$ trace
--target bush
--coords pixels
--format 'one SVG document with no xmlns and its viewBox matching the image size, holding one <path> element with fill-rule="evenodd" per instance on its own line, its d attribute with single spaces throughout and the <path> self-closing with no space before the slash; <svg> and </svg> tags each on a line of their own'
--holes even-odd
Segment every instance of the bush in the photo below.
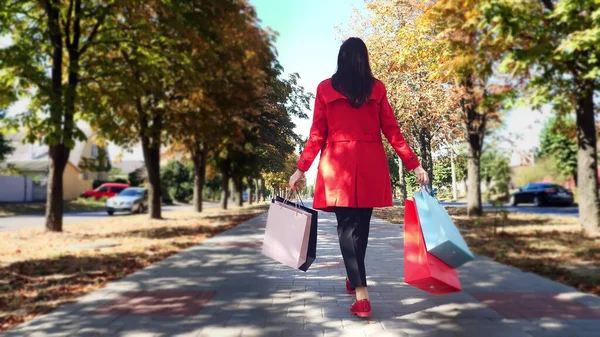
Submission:
<svg viewBox="0 0 600 337">
<path fill-rule="evenodd" d="M 450 200 L 453 198 L 452 191 L 451 189 L 444 188 L 440 188 L 437 193 L 437 198 L 441 200 Z"/>
<path fill-rule="evenodd" d="M 92 189 L 95 189 L 106 183 L 108 183 L 108 181 L 101 180 L 97 180 L 97 179 L 93 181 Z"/>
<path fill-rule="evenodd" d="M 161 169 L 161 179 L 163 186 L 171 197 L 177 201 L 188 202 L 193 198 L 193 178 L 194 180 L 193 168 L 189 165 L 185 165 L 177 161 L 170 161 L 165 167 Z"/>
<path fill-rule="evenodd" d="M 103 197 L 97 200 L 94 198 L 79 198 L 74 201 L 74 203 L 82 205 L 93 206 L 103 206 L 106 202 L 108 199 L 107 197 Z"/>
<path fill-rule="evenodd" d="M 120 179 L 116 179 L 113 181 L 97 180 L 97 179 L 93 181 L 92 189 L 95 189 L 102 185 L 106 183 L 114 183 L 129 184 L 129 182 L 127 180 L 118 178 Z"/>
<path fill-rule="evenodd" d="M 145 177 L 147 173 L 146 172 L 145 167 L 136 170 L 128 174 L 128 179 L 130 186 L 135 187 L 143 186 L 141 185 L 144 184 Z"/>
</svg>

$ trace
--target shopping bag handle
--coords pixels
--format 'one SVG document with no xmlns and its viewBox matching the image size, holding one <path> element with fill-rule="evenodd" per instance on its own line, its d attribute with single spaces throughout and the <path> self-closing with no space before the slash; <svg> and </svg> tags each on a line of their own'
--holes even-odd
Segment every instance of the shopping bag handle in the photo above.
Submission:
<svg viewBox="0 0 600 337">
<path fill-rule="evenodd" d="M 431 196 L 433 196 L 433 192 L 430 186 L 426 184 L 421 184 L 421 190 L 428 193 Z"/>
<path fill-rule="evenodd" d="M 427 193 L 435 200 L 440 204 L 442 204 L 440 200 L 437 197 L 437 195 L 434 195 L 432 188 L 428 185 L 424 184 L 421 184 L 421 190 L 426 193 Z"/>
<path fill-rule="evenodd" d="M 298 202 L 299 201 L 298 205 L 300 205 L 304 207 L 305 207 L 305 206 L 301 197 L 298 191 L 296 189 L 296 194 Z"/>
<path fill-rule="evenodd" d="M 287 204 L 291 205 L 292 203 L 292 199 L 294 196 L 294 190 L 291 190 L 287 198 L 284 198 L 283 204 Z M 303 202 L 301 197 L 297 190 L 296 193 L 296 205 L 306 207 Z"/>
<path fill-rule="evenodd" d="M 296 199 L 297 205 L 301 205 L 301 206 L 305 207 L 305 206 L 301 197 L 298 191 L 296 190 L 291 190 L 289 194 L 287 199 L 284 200 L 289 201 L 291 201 L 294 196 L 294 191 L 296 195 Z"/>
<path fill-rule="evenodd" d="M 299 212 L 298 204 L 294 205 L 291 201 L 292 196 L 293 198 L 293 191 L 291 191 L 287 198 L 283 198 L 283 200 L 281 203 L 281 207 L 279 208 L 283 208 L 283 204 L 284 205 L 294 206 L 292 207 L 297 215 Z"/>
</svg>

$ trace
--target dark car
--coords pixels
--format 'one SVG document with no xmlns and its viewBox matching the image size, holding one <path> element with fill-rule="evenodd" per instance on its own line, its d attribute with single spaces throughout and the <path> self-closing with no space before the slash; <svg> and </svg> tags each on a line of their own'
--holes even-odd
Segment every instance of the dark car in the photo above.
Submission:
<svg viewBox="0 0 600 337">
<path fill-rule="evenodd" d="M 535 206 L 556 205 L 571 206 L 574 202 L 574 197 L 571 191 L 559 185 L 551 183 L 532 183 L 523 187 L 511 195 L 510 203 L 513 207 L 523 203 L 532 204 Z"/>
</svg>

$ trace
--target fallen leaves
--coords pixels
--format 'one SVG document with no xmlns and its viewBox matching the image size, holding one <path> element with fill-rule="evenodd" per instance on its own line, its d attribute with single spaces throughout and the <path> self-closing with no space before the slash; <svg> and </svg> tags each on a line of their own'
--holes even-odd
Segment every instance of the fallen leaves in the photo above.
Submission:
<svg viewBox="0 0 600 337">
<path fill-rule="evenodd" d="M 582 291 L 598 295 L 600 291 L 600 237 L 586 237 L 582 236 L 577 218 L 510 213 L 507 221 L 503 223 L 502 217 L 493 212 L 487 212 L 480 218 L 469 218 L 466 214 L 466 209 L 448 207 L 448 211 L 457 226 L 468 231 L 463 234 L 472 251 L 478 254 L 490 257 L 501 263 L 517 267 L 525 271 L 534 273 L 577 288 Z M 398 207 L 374 211 L 374 215 L 394 223 L 403 223 L 403 207 Z M 585 274 L 577 272 L 579 265 L 585 265 Z M 498 231 L 494 235 L 494 225 Z"/>
<path fill-rule="evenodd" d="M 41 229 L 30 229 L 18 232 L 0 233 L 0 240 L 4 243 L 0 249 L 0 331 L 4 331 L 64 304 L 75 301 L 78 297 L 102 287 L 108 282 L 121 278 L 153 264 L 235 226 L 265 211 L 265 206 L 230 210 L 226 212 L 208 209 L 204 215 L 191 212 L 169 213 L 170 219 L 159 221 L 152 221 L 143 216 L 118 217 L 96 223 L 66 224 L 64 233 L 46 233 Z M 68 252 L 67 247 L 73 243 L 110 239 L 119 242 L 120 246 Z"/>
</svg>

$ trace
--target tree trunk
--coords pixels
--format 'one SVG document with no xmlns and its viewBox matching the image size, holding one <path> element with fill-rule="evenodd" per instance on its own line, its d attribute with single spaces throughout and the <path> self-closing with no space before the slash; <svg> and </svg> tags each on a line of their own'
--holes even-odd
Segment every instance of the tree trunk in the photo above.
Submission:
<svg viewBox="0 0 600 337">
<path fill-rule="evenodd" d="M 259 179 L 257 179 L 253 181 L 253 183 L 255 191 L 255 201 L 256 203 L 260 203 L 261 199 L 260 192 L 260 184 Z"/>
<path fill-rule="evenodd" d="M 237 206 L 242 207 L 244 202 L 243 199 L 243 179 L 240 177 L 235 177 L 233 178 L 235 194 L 236 196 Z"/>
<path fill-rule="evenodd" d="M 251 205 L 254 203 L 255 191 L 255 180 L 251 178 L 248 178 L 249 189 L 248 204 Z"/>
<path fill-rule="evenodd" d="M 225 210 L 226 210 L 228 206 L 228 202 L 229 192 L 228 194 L 229 188 L 229 181 L 230 179 L 228 170 L 222 170 L 221 175 L 222 173 L 222 179 L 221 204 L 221 208 Z"/>
<path fill-rule="evenodd" d="M 261 178 L 260 185 L 260 187 L 262 199 L 263 202 L 266 202 L 266 185 L 264 179 Z"/>
<path fill-rule="evenodd" d="M 404 165 L 401 159 L 399 161 L 399 194 L 400 192 L 399 198 L 402 205 L 404 205 L 405 201 L 407 198 L 407 192 L 405 176 L 405 172 Z"/>
<path fill-rule="evenodd" d="M 422 166 L 428 174 L 430 183 L 429 184 L 430 188 L 433 183 L 433 167 L 431 149 L 431 135 L 429 131 L 425 128 L 421 128 L 419 135 L 420 144 L 421 160 L 421 164 Z"/>
<path fill-rule="evenodd" d="M 161 219 L 161 202 L 162 196 L 160 176 L 160 152 L 162 124 L 162 118 L 159 112 L 154 112 L 152 119 L 152 125 L 149 124 L 147 114 L 139 98 L 136 98 L 136 104 L 139 115 L 140 127 L 140 136 L 145 165 L 147 170 L 149 186 L 149 217 L 152 219 Z"/>
<path fill-rule="evenodd" d="M 63 216 L 63 197 L 64 185 L 63 176 L 69 154 L 69 150 L 61 144 L 53 146 L 50 146 L 49 153 L 50 158 L 48 175 L 47 198 L 46 207 L 45 226 L 47 231 L 56 232 L 62 232 Z"/>
<path fill-rule="evenodd" d="M 160 148 L 156 146 L 150 147 L 148 137 L 142 137 L 142 146 L 145 164 L 147 170 L 149 186 L 149 215 L 151 219 L 161 219 L 161 197 L 162 195 L 160 181 Z"/>
<path fill-rule="evenodd" d="M 473 96 L 473 83 L 471 77 L 467 77 L 461 84 L 465 90 L 465 96 L 460 99 L 460 104 L 464 117 L 466 136 L 469 149 L 467 187 L 467 212 L 469 216 L 480 216 L 484 213 L 482 209 L 481 190 L 480 161 L 483 144 L 486 127 L 486 112 L 481 112 L 477 111 L 477 103 Z"/>
<path fill-rule="evenodd" d="M 229 196 L 234 204 L 237 204 L 238 200 L 237 199 L 236 187 L 235 178 L 232 173 L 231 178 L 231 179 L 228 190 Z M 233 193 L 229 192 L 232 191 Z"/>
<path fill-rule="evenodd" d="M 481 187 L 480 168 L 480 163 L 481 149 L 474 148 L 473 144 L 470 144 L 469 149 L 468 167 L 467 188 L 467 212 L 468 216 L 482 216 L 482 211 Z"/>
<path fill-rule="evenodd" d="M 253 205 L 254 201 L 254 188 L 252 187 L 251 186 L 249 190 L 248 203 L 249 205 Z"/>
<path fill-rule="evenodd" d="M 431 132 L 427 132 L 427 141 L 426 145 L 428 150 L 427 152 L 429 165 L 429 170 L 427 171 L 429 176 L 429 184 L 431 188 L 433 186 L 434 178 L 434 164 L 432 154 L 432 136 Z"/>
<path fill-rule="evenodd" d="M 451 153 L 451 169 L 452 185 L 452 189 L 453 201 L 455 201 L 458 199 L 457 182 L 455 164 L 454 152 L 452 148 Z"/>
<path fill-rule="evenodd" d="M 192 152 L 192 158 L 194 165 L 194 188 L 193 205 L 196 212 L 203 212 L 203 193 L 205 182 L 206 170 L 207 152 L 203 145 L 197 142 Z"/>
<path fill-rule="evenodd" d="M 62 130 L 63 120 L 63 88 L 62 84 L 63 74 L 63 38 L 59 23 L 60 19 L 59 5 L 57 1 L 46 1 L 46 13 L 48 21 L 48 30 L 49 36 L 52 46 L 52 56 L 51 75 L 49 107 L 50 117 L 50 122 L 56 131 Z M 63 202 L 63 175 L 65 166 L 68 159 L 69 150 L 64 145 L 64 141 L 49 147 L 49 161 L 47 195 L 45 226 L 47 231 L 62 232 Z"/>
<path fill-rule="evenodd" d="M 580 95 L 577 101 L 577 107 L 576 111 L 577 119 L 578 159 L 578 172 L 577 177 L 578 189 L 579 217 L 583 232 L 588 235 L 597 233 L 600 229 L 600 204 L 598 194 L 598 179 L 597 156 L 596 134 L 594 108 L 594 82 L 586 79 L 581 87 Z"/>
</svg>

